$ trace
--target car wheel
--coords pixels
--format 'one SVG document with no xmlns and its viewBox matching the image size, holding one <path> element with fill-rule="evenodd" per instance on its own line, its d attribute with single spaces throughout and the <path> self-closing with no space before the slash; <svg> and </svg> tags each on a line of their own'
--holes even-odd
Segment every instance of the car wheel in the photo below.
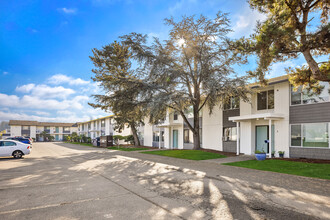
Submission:
<svg viewBox="0 0 330 220">
<path fill-rule="evenodd" d="M 14 151 L 13 154 L 12 154 L 15 159 L 19 159 L 22 158 L 23 154 L 21 151 L 17 150 L 18 151 Z"/>
</svg>

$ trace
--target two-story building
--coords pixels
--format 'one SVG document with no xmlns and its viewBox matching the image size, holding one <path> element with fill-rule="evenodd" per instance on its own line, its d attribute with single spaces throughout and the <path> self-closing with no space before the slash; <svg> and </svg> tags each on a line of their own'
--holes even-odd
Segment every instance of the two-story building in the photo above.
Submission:
<svg viewBox="0 0 330 220">
<path fill-rule="evenodd" d="M 126 127 L 120 132 L 116 131 L 115 128 L 115 124 L 114 115 L 104 117 L 95 119 L 84 122 L 78 122 L 78 135 L 82 135 L 82 134 L 93 139 L 97 137 L 108 135 L 119 135 L 126 136 L 131 134 L 131 129 Z M 122 140 L 120 143 L 124 143 Z"/>
<path fill-rule="evenodd" d="M 66 137 L 74 132 L 78 132 L 78 128 L 76 123 L 70 123 L 48 122 L 28 121 L 16 120 L 11 120 L 9 121 L 10 129 L 10 135 L 13 136 L 25 136 L 33 138 L 37 141 L 43 141 L 43 137 L 40 133 L 45 132 L 53 136 L 55 141 L 61 141 L 66 140 Z"/>
<path fill-rule="evenodd" d="M 296 92 L 290 84 L 287 75 L 268 80 L 270 81 L 267 87 L 261 87 L 257 84 L 250 85 L 254 92 L 250 95 L 250 102 L 244 102 L 234 97 L 231 100 L 228 104 L 215 107 L 210 115 L 208 108 L 204 108 L 200 116 L 201 136 L 201 147 L 220 151 L 240 153 L 251 155 L 257 150 L 266 152 L 270 158 L 272 152 L 285 151 L 285 157 L 302 158 L 330 159 L 330 141 L 329 137 L 330 125 L 330 98 L 329 83 L 325 82 L 319 82 L 323 89 L 321 94 L 314 94 L 305 90 L 298 89 Z M 144 127 L 144 145 L 149 146 L 162 147 L 172 149 L 191 149 L 193 145 L 192 133 L 183 121 L 182 117 L 174 112 L 169 111 L 164 122 L 156 126 L 146 124 Z M 189 120 L 193 118 L 188 116 Z"/>
</svg>

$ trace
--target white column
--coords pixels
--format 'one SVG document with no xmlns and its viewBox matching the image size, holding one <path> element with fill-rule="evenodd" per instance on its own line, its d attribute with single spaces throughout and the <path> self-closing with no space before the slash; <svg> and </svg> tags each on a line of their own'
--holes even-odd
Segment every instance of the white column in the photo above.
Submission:
<svg viewBox="0 0 330 220">
<path fill-rule="evenodd" d="M 239 122 L 236 122 L 237 128 L 237 151 L 236 155 L 239 155 L 240 153 L 240 126 Z"/>
<path fill-rule="evenodd" d="M 161 147 L 161 130 L 159 126 L 159 150 Z"/>
<path fill-rule="evenodd" d="M 269 119 L 269 145 L 268 143 L 269 151 L 269 158 L 271 158 L 272 157 L 271 152 L 272 154 L 271 150 L 272 152 L 272 121 L 273 120 Z"/>
</svg>

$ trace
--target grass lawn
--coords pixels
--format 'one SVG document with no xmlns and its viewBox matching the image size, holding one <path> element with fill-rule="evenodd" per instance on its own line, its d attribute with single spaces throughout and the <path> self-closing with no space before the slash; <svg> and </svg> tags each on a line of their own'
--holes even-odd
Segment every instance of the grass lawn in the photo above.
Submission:
<svg viewBox="0 0 330 220">
<path fill-rule="evenodd" d="M 306 162 L 297 162 L 281 160 L 276 160 L 266 159 L 268 160 L 261 161 L 253 160 L 237 162 L 229 163 L 225 163 L 224 165 L 236 166 L 260 170 L 277 172 L 279 173 L 283 173 L 301 176 L 312 177 L 324 179 L 330 179 L 330 164 L 304 163 Z"/>
<path fill-rule="evenodd" d="M 195 160 L 203 160 L 221 158 L 225 158 L 226 156 L 220 154 L 202 151 L 200 150 L 162 150 L 160 151 L 155 151 L 141 152 L 141 153 L 158 155 L 171 157 L 184 159 Z"/>
<path fill-rule="evenodd" d="M 92 143 L 87 143 L 73 142 L 65 142 L 71 144 L 83 145 L 83 146 L 96 147 L 91 144 Z"/>
<path fill-rule="evenodd" d="M 147 148 L 139 147 L 141 148 L 137 147 L 124 147 L 118 146 L 120 147 L 116 146 L 112 146 L 114 147 L 108 147 L 107 149 L 115 150 L 126 151 L 134 151 L 145 150 L 149 150 L 149 148 Z"/>
</svg>

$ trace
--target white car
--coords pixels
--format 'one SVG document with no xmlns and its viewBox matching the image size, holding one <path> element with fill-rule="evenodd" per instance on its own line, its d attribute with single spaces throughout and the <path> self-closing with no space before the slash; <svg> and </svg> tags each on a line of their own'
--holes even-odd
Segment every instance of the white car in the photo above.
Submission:
<svg viewBox="0 0 330 220">
<path fill-rule="evenodd" d="M 0 140 L 0 157 L 3 157 L 12 156 L 17 159 L 22 158 L 23 155 L 27 155 L 31 153 L 31 147 L 29 144 L 25 144 L 18 141 L 12 140 Z"/>
</svg>

